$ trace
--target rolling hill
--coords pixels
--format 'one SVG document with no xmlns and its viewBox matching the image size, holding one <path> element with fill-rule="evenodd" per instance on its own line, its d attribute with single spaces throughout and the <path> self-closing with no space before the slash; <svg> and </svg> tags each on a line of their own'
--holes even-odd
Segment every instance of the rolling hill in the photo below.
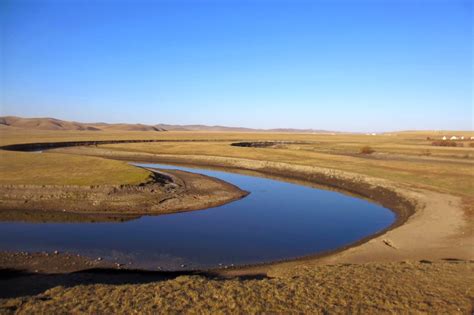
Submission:
<svg viewBox="0 0 474 315">
<path fill-rule="evenodd" d="M 38 130 L 65 130 L 88 131 L 152 131 L 156 132 L 169 131 L 203 131 L 226 132 L 266 132 L 289 133 L 327 133 L 331 131 L 308 129 L 292 129 L 288 128 L 272 129 L 256 129 L 240 127 L 215 126 L 199 125 L 182 125 L 160 124 L 153 125 L 139 124 L 115 123 L 106 123 L 102 122 L 96 123 L 84 123 L 71 121 L 67 121 L 53 118 L 25 118 L 13 116 L 4 116 L 0 118 L 0 128 L 14 128 Z"/>
<path fill-rule="evenodd" d="M 95 131 L 100 129 L 90 125 L 76 122 L 72 122 L 51 118 L 23 118 L 11 116 L 4 117 L 0 117 L 0 125 L 8 126 L 13 127 L 24 129 L 51 130 L 84 130 Z"/>
<path fill-rule="evenodd" d="M 65 121 L 53 118 L 24 118 L 12 116 L 7 116 L 3 117 L 0 117 L 0 126 L 4 126 L 23 129 L 50 130 L 55 130 L 100 131 L 158 131 L 167 131 L 161 127 L 139 124 L 122 124 L 94 123 L 85 123 Z"/>
</svg>

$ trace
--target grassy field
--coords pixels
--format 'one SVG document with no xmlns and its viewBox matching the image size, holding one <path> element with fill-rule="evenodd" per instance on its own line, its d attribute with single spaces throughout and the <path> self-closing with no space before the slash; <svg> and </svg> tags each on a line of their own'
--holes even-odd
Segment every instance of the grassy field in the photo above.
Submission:
<svg viewBox="0 0 474 315">
<path fill-rule="evenodd" d="M 354 172 L 464 196 L 474 197 L 474 147 L 469 147 L 474 141 L 462 141 L 462 147 L 441 147 L 431 145 L 432 141 L 426 138 L 439 139 L 444 135 L 463 135 L 467 138 L 474 136 L 474 132 L 405 132 L 373 136 L 356 134 L 234 133 L 210 132 L 119 132 L 85 131 L 33 131 L 11 128 L 2 128 L 0 132 L 0 145 L 20 143 L 71 141 L 87 140 L 138 139 L 189 140 L 203 140 L 202 142 L 146 143 L 105 145 L 100 147 L 115 150 L 143 152 L 158 154 L 200 155 L 244 158 L 265 161 L 275 161 L 303 165 L 311 165 Z M 27 153 L 1 153 L 1 183 L 35 183 L 42 184 L 57 183 L 72 184 L 135 183 L 144 179 L 147 174 L 121 162 L 117 162 L 62 155 L 38 155 Z M 250 148 L 229 146 L 233 141 L 275 141 L 275 140 L 299 143 L 277 145 L 270 148 Z M 375 152 L 371 154 L 359 154 L 363 146 L 370 146 Z"/>
<path fill-rule="evenodd" d="M 468 314 L 472 307 L 469 298 L 470 284 L 473 280 L 473 263 L 444 263 L 430 264 L 412 263 L 320 266 L 303 270 L 294 269 L 291 274 L 284 277 L 246 280 L 232 279 L 224 281 L 220 279 L 209 279 L 199 276 L 181 276 L 172 280 L 147 282 L 140 284 L 109 285 L 100 283 L 91 285 L 57 286 L 38 296 L 0 301 L 0 315 L 4 309 L 4 314 L 67 314 L 101 314 L 105 313 L 126 314 L 139 312 L 145 314 L 167 313 L 198 314 L 260 314 L 264 313 L 279 314 Z"/>
<path fill-rule="evenodd" d="M 124 162 L 110 160 L 99 158 L 50 153 L 46 154 L 15 152 L 0 151 L 0 184 L 55 185 L 106 185 L 137 184 L 146 181 L 150 175 L 150 172 L 131 166 Z"/>
<path fill-rule="evenodd" d="M 191 159 L 197 155 L 242 158 L 263 161 L 283 162 L 293 164 L 315 166 L 343 170 L 404 183 L 416 186 L 468 197 L 474 197 L 474 148 L 468 147 L 460 147 L 454 148 L 430 146 L 426 140 L 415 137 L 369 136 L 356 136 L 346 135 L 342 136 L 300 135 L 285 135 L 284 140 L 291 141 L 296 139 L 315 142 L 304 144 L 284 144 L 269 148 L 232 147 L 229 142 L 155 143 L 117 144 L 100 146 L 108 149 L 159 154 L 187 155 Z M 360 148 L 368 145 L 376 151 L 371 154 L 360 154 Z M 240 134 L 239 137 L 246 140 L 252 140 L 258 138 L 253 134 Z M 276 135 L 264 135 L 260 134 L 258 140 L 274 140 Z M 430 150 L 431 155 L 422 154 L 426 150 Z"/>
</svg>

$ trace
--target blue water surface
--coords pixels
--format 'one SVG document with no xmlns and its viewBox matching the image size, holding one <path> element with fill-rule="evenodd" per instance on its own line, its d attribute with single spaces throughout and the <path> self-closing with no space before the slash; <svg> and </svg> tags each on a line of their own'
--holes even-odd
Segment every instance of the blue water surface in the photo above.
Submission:
<svg viewBox="0 0 474 315">
<path fill-rule="evenodd" d="M 0 250 L 31 251 L 51 251 L 56 250 L 115 260 L 140 268 L 155 269 L 194 269 L 211 268 L 228 265 L 252 264 L 294 258 L 333 250 L 352 243 L 386 228 L 394 222 L 395 216 L 393 212 L 379 205 L 341 193 L 313 188 L 271 179 L 219 171 L 157 164 L 139 164 L 143 166 L 165 169 L 178 169 L 212 176 L 233 184 L 250 193 L 247 197 L 218 207 L 203 210 L 156 216 L 144 216 L 132 221 L 108 223 L 34 223 L 0 222 Z"/>
</svg>

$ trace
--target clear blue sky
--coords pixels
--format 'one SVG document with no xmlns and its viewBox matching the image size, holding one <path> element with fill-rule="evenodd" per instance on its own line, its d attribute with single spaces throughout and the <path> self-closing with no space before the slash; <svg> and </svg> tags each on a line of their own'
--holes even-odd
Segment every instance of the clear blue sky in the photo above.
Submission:
<svg viewBox="0 0 474 315">
<path fill-rule="evenodd" d="M 197 123 L 266 128 L 289 127 L 357 131 L 377 131 L 411 129 L 473 129 L 473 58 L 472 54 L 473 10 L 471 1 L 443 0 L 355 1 L 272 1 L 266 0 L 244 1 L 111 1 L 40 1 L 2 0 L 0 5 L 1 51 L 0 114 L 30 117 L 46 116 L 86 122 L 94 121 L 187 124 Z"/>
</svg>

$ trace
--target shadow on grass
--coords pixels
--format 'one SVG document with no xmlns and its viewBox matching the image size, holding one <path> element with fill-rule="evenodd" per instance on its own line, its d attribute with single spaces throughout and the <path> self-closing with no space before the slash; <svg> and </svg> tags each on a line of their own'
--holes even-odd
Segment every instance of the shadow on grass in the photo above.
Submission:
<svg viewBox="0 0 474 315">
<path fill-rule="evenodd" d="M 34 273 L 23 270 L 15 269 L 0 269 L 0 298 L 13 298 L 39 294 L 51 288 L 59 286 L 67 287 L 71 287 L 79 285 L 104 284 L 118 285 L 133 284 L 144 284 L 148 283 L 175 279 L 177 277 L 187 275 L 200 276 L 217 281 L 228 279 L 211 272 L 196 272 L 190 271 L 176 272 L 117 269 L 108 269 L 94 268 L 71 273 L 56 274 Z M 258 274 L 256 275 L 235 277 L 232 279 L 247 280 L 259 280 L 268 278 L 265 274 Z"/>
</svg>

